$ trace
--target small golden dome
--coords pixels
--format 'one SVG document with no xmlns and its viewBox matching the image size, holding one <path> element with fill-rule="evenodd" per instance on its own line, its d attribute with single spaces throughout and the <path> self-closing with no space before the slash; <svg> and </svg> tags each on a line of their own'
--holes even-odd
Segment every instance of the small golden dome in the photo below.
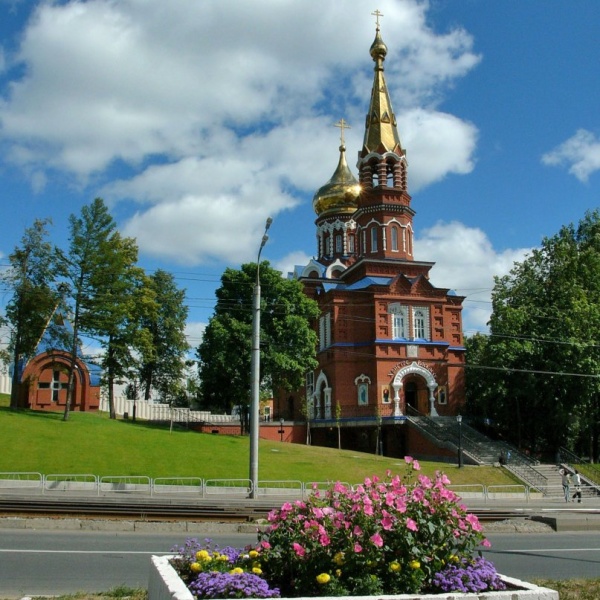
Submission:
<svg viewBox="0 0 600 600">
<path fill-rule="evenodd" d="M 380 34 L 379 28 L 377 28 L 376 33 L 375 39 L 372 44 L 370 48 L 370 54 L 373 60 L 376 61 L 379 59 L 384 60 L 387 54 L 387 47 L 385 43 L 384 43 Z"/>
<path fill-rule="evenodd" d="M 358 208 L 358 199 L 361 189 L 357 180 L 351 172 L 347 164 L 345 156 L 345 145 L 340 145 L 340 159 L 337 167 L 333 175 L 328 182 L 317 191 L 313 198 L 313 207 L 317 215 L 321 215 L 327 212 L 353 213 Z"/>
</svg>

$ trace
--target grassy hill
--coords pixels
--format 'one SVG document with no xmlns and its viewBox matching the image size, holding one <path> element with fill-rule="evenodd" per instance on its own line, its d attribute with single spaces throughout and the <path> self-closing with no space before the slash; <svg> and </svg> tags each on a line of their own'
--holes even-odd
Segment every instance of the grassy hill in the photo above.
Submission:
<svg viewBox="0 0 600 600">
<path fill-rule="evenodd" d="M 3 451 L 0 455 L 0 472 L 37 472 L 45 474 L 141 475 L 157 477 L 247 478 L 249 470 L 249 438 L 243 437 L 203 434 L 177 428 L 173 429 L 141 421 L 110 420 L 106 414 L 72 412 L 67 422 L 62 421 L 62 413 L 31 411 L 10 411 L 7 397 L 0 395 L 0 430 L 3 440 Z M 259 480 L 340 481 L 356 483 L 371 475 L 384 476 L 388 469 L 395 473 L 404 472 L 404 460 L 382 457 L 349 450 L 341 450 L 261 440 L 259 447 Z M 466 467 L 459 470 L 454 464 L 422 462 L 423 473 L 431 475 L 437 470 L 443 470 L 455 484 L 480 483 L 485 485 L 514 483 L 503 470 L 491 467 Z"/>
</svg>

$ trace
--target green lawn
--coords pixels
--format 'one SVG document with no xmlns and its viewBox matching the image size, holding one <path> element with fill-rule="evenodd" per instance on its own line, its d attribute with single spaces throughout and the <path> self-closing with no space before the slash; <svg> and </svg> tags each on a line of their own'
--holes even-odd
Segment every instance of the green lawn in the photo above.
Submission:
<svg viewBox="0 0 600 600">
<path fill-rule="evenodd" d="M 203 434 L 177 428 L 170 432 L 168 428 L 141 421 L 110 420 L 106 414 L 72 412 L 68 422 L 62 421 L 62 413 L 34 411 L 10 411 L 7 397 L 0 397 L 0 430 L 3 440 L 3 451 L 0 455 L 0 472 L 38 472 L 44 474 L 91 474 L 100 476 L 144 475 L 152 478 L 165 477 L 200 477 L 206 479 L 231 478 L 247 478 L 249 470 L 249 438 L 243 437 Z M 395 473 L 404 472 L 404 461 L 352 451 L 260 440 L 259 449 L 259 480 L 342 481 L 354 484 L 371 475 L 384 476 L 388 469 Z M 479 483 L 485 485 L 515 483 L 503 470 L 492 467 L 467 467 L 459 469 L 453 464 L 422 462 L 424 474 L 432 475 L 436 470 L 443 470 L 454 484 Z"/>
</svg>

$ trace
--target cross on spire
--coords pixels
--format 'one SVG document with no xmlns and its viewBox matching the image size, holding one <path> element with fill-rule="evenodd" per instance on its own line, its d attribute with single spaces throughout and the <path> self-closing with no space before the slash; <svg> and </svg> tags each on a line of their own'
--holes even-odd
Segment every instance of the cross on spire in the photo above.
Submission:
<svg viewBox="0 0 600 600">
<path fill-rule="evenodd" d="M 379 18 L 384 16 L 377 8 L 375 11 L 370 14 L 376 17 L 376 26 L 378 32 L 380 28 L 379 19 Z"/>
<path fill-rule="evenodd" d="M 341 118 L 338 122 L 334 124 L 335 127 L 339 127 L 340 129 L 340 135 L 341 145 L 344 145 L 345 141 L 344 140 L 344 129 L 349 129 L 351 128 L 343 118 Z"/>
</svg>

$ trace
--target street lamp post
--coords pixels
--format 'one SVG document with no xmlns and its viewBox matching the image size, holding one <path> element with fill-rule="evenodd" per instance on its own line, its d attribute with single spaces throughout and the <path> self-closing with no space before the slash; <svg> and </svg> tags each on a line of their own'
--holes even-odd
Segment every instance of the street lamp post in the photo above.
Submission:
<svg viewBox="0 0 600 600">
<path fill-rule="evenodd" d="M 268 240 L 267 232 L 271 225 L 273 219 L 269 217 L 266 222 L 264 234 L 262 238 L 257 257 L 256 278 L 253 294 L 252 344 L 251 353 L 251 393 L 250 416 L 250 454 L 249 477 L 251 483 L 250 498 L 256 498 L 258 493 L 258 455 L 259 433 L 259 407 L 260 385 L 260 304 L 261 300 L 260 277 L 260 258 L 262 250 Z"/>
<path fill-rule="evenodd" d="M 279 429 L 280 437 L 280 441 L 283 442 L 284 426 L 284 419 L 282 418 L 280 418 L 280 431 Z"/>
<path fill-rule="evenodd" d="M 458 425 L 458 468 L 462 468 L 463 464 L 462 447 L 462 417 L 459 413 L 456 418 Z"/>
</svg>

